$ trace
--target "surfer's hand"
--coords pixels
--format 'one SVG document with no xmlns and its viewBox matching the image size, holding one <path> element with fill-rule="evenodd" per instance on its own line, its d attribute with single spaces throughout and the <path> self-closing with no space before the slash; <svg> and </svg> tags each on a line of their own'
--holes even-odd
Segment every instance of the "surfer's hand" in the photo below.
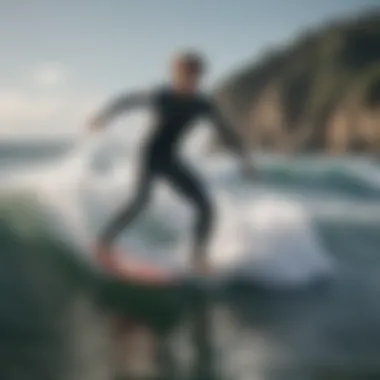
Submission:
<svg viewBox="0 0 380 380">
<path fill-rule="evenodd" d="M 102 129 L 103 127 L 103 123 L 101 119 L 99 118 L 93 118 L 95 119 L 91 119 L 88 124 L 88 128 L 87 129 L 91 132 L 96 132 Z"/>
</svg>

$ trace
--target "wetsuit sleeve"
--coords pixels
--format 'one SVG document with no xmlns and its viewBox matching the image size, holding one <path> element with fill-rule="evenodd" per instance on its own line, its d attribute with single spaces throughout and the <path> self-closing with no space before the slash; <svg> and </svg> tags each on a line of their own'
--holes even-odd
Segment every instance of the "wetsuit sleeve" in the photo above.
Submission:
<svg viewBox="0 0 380 380">
<path fill-rule="evenodd" d="M 152 102 L 153 98 L 153 94 L 149 92 L 135 92 L 133 93 L 123 94 L 118 96 L 113 99 L 96 115 L 95 119 L 96 123 L 104 125 L 106 124 L 116 117 L 125 112 L 135 108 L 148 105 Z"/>
<path fill-rule="evenodd" d="M 240 155 L 244 155 L 245 153 L 244 145 L 241 138 L 238 134 L 235 129 L 233 129 L 222 114 L 218 106 L 213 103 L 208 103 L 207 107 L 208 115 L 211 121 L 217 129 L 222 138 L 227 145 L 235 152 Z"/>
</svg>

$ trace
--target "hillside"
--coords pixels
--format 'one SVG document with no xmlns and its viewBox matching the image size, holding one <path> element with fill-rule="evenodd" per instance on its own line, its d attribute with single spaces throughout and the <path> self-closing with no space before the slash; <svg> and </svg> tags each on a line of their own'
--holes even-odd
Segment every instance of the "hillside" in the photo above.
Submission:
<svg viewBox="0 0 380 380">
<path fill-rule="evenodd" d="M 229 76 L 217 87 L 216 96 L 232 119 L 247 128 L 252 146 L 276 151 L 291 152 L 324 152 L 333 154 L 356 153 L 380 153 L 380 10 L 354 19 L 334 22 L 303 35 L 284 48 L 272 52 L 258 61 L 250 64 Z"/>
</svg>

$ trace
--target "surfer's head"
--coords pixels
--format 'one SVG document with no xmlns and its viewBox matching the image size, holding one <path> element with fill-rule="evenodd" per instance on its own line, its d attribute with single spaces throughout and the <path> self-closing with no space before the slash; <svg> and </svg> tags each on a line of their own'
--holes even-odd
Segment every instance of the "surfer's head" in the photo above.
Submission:
<svg viewBox="0 0 380 380">
<path fill-rule="evenodd" d="M 202 77 L 205 71 L 205 64 L 204 59 L 200 54 L 196 52 L 182 52 L 175 55 L 172 60 L 171 69 L 171 74 L 172 84 L 175 89 L 181 92 L 190 93 L 195 92 Z"/>
</svg>

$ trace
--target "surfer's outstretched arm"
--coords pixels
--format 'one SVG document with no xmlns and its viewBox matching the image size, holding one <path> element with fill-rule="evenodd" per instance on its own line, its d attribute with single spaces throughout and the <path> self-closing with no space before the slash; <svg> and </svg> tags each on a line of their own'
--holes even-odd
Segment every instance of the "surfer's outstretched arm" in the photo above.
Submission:
<svg viewBox="0 0 380 380">
<path fill-rule="evenodd" d="M 148 105 L 151 99 L 150 93 L 140 92 L 136 92 L 132 93 L 124 94 L 120 95 L 111 100 L 100 112 L 95 115 L 90 122 L 90 128 L 95 130 L 103 128 L 115 118 L 121 114 L 137 107 Z"/>
<path fill-rule="evenodd" d="M 238 134 L 235 129 L 233 129 L 221 112 L 217 105 L 211 103 L 208 108 L 209 110 L 208 114 L 211 120 L 221 136 L 227 146 L 235 153 L 240 157 L 243 163 L 244 169 L 249 172 L 254 172 L 253 166 L 250 159 L 250 153 L 249 142 Z"/>
</svg>

